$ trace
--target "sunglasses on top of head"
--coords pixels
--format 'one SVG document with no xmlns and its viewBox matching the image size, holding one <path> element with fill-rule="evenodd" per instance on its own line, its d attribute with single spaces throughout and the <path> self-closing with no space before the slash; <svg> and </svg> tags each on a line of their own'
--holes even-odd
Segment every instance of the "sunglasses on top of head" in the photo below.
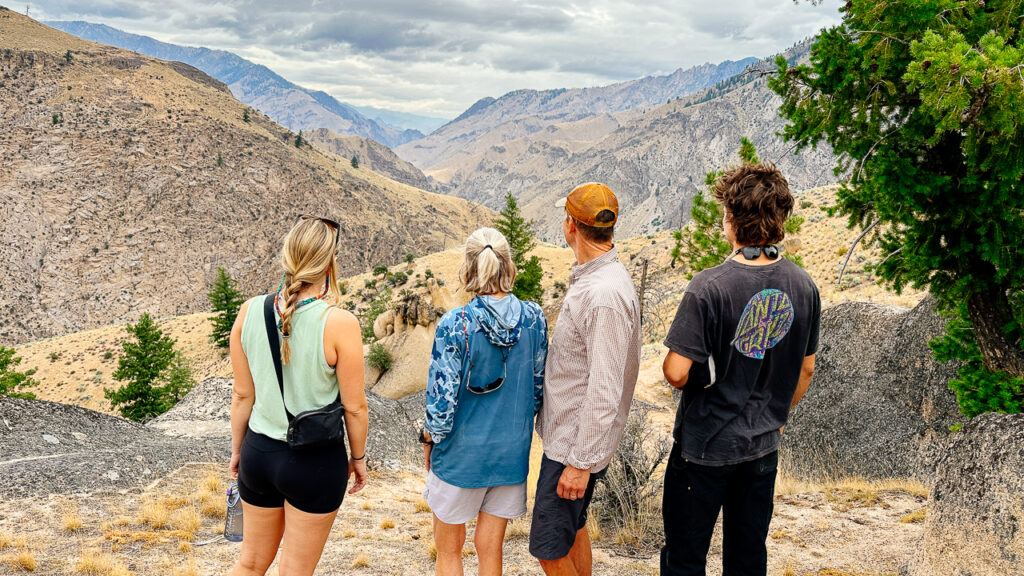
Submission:
<svg viewBox="0 0 1024 576">
<path fill-rule="evenodd" d="M 334 244 L 336 248 L 340 245 L 340 224 L 336 221 L 326 218 L 310 215 L 302 214 L 298 216 L 297 222 L 305 220 L 318 220 L 326 224 L 334 229 L 336 234 Z"/>
</svg>

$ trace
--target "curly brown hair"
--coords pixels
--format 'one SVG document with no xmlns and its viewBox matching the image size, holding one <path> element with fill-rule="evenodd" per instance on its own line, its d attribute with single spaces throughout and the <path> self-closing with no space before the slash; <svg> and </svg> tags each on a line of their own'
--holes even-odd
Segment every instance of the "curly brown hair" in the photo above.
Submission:
<svg viewBox="0 0 1024 576">
<path fill-rule="evenodd" d="M 735 234 L 737 243 L 741 245 L 769 245 L 781 242 L 785 234 L 784 224 L 791 213 L 794 205 L 794 198 L 790 192 L 788 182 L 772 163 L 746 163 L 741 166 L 727 170 L 715 181 L 713 195 L 723 206 Z"/>
</svg>

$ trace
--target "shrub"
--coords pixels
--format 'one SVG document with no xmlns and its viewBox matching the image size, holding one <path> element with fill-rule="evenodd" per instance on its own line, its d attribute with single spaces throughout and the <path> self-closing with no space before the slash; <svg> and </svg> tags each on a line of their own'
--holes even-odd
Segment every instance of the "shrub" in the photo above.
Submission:
<svg viewBox="0 0 1024 576">
<path fill-rule="evenodd" d="M 647 407 L 636 404 L 630 411 L 622 439 L 605 476 L 595 495 L 595 511 L 600 522 L 614 536 L 618 544 L 633 550 L 657 548 L 661 542 L 661 496 L 662 478 L 657 469 L 669 453 L 669 441 L 649 425 Z"/>
<path fill-rule="evenodd" d="M 372 270 L 372 276 L 378 276 L 384 275 L 387 273 L 388 269 L 386 265 L 381 264 L 375 266 Z"/>
<path fill-rule="evenodd" d="M 15 357 L 15 348 L 0 347 L 0 397 L 7 396 L 30 399 L 35 398 L 34 393 L 22 391 L 22 389 L 38 384 L 31 378 L 35 370 L 29 370 L 25 372 L 20 372 L 13 370 L 21 361 L 21 357 Z"/>
<path fill-rule="evenodd" d="M 803 216 L 794 215 L 787 219 L 784 224 L 784 229 L 786 234 L 798 234 L 806 220 Z"/>
<path fill-rule="evenodd" d="M 394 287 L 398 286 L 403 285 L 408 281 L 408 275 L 405 273 L 400 271 L 392 274 L 387 277 L 387 280 L 390 285 Z"/>
<path fill-rule="evenodd" d="M 393 357 L 389 350 L 382 344 L 378 342 L 370 346 L 367 356 L 367 360 L 370 366 L 378 369 L 383 373 L 390 369 L 393 363 Z"/>
<path fill-rule="evenodd" d="M 363 339 L 365 343 L 373 342 L 374 337 L 373 326 L 376 319 L 379 315 L 390 308 L 392 293 L 390 288 L 384 287 L 370 303 L 366 311 L 362 314 L 360 319 Z"/>
</svg>

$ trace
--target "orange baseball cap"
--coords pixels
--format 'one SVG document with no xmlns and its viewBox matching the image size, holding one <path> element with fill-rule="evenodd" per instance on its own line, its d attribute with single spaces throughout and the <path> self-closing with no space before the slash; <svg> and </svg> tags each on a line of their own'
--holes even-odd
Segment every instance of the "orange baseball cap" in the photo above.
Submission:
<svg viewBox="0 0 1024 576">
<path fill-rule="evenodd" d="M 617 220 L 618 212 L 618 204 L 616 196 L 606 185 L 600 183 L 592 182 L 575 187 L 567 197 L 561 199 L 556 203 L 556 207 L 564 207 L 574 219 L 586 225 L 600 228 L 613 226 Z M 611 211 L 614 216 L 610 222 L 597 222 L 597 216 L 605 210 Z"/>
</svg>

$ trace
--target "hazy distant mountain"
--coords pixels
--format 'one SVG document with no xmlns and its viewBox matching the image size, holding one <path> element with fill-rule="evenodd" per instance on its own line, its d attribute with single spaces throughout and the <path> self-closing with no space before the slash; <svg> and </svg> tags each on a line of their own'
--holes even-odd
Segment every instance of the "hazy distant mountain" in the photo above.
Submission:
<svg viewBox="0 0 1024 576">
<path fill-rule="evenodd" d="M 365 116 L 352 106 L 338 101 L 326 93 L 307 89 L 290 82 L 265 66 L 256 64 L 230 52 L 199 47 L 187 47 L 161 42 L 149 37 L 124 32 L 105 25 L 77 21 L 73 22 L 53 21 L 45 24 L 88 40 L 129 50 L 165 60 L 178 61 L 191 65 L 225 83 L 239 100 L 263 112 L 273 120 L 294 131 L 327 128 L 337 133 L 371 138 L 388 146 L 394 146 L 423 137 L 420 131 L 393 127 L 396 123 L 381 123 Z"/>
<path fill-rule="evenodd" d="M 677 226 L 689 219 L 690 200 L 702 184 L 706 173 L 737 162 L 736 151 L 743 136 L 751 137 L 763 159 L 775 160 L 796 191 L 834 182 L 834 159 L 826 145 L 795 156 L 776 134 L 785 125 L 777 112 L 780 101 L 766 86 L 766 79 L 755 74 L 738 74 L 698 93 L 655 106 L 589 116 L 568 121 L 548 122 L 538 115 L 519 118 L 464 136 L 468 143 L 460 149 L 458 139 L 444 144 L 448 156 L 440 157 L 423 172 L 446 185 L 453 194 L 499 209 L 506 191 L 515 193 L 526 215 L 536 220 L 543 238 L 558 241 L 562 212 L 553 209 L 553 201 L 584 181 L 603 181 L 618 194 L 623 211 L 618 229 L 624 238 Z M 503 107 L 511 110 L 510 100 L 526 99 L 541 108 L 537 93 L 518 92 L 467 111 L 461 118 L 425 139 L 398 148 L 400 155 L 438 141 L 449 129 L 491 114 L 489 110 L 505 100 Z M 808 44 L 801 44 L 786 53 L 792 59 L 807 57 Z M 578 113 L 568 110 L 563 116 L 572 119 Z M 558 109 L 547 107 L 554 117 Z"/>
<path fill-rule="evenodd" d="M 450 238 L 465 238 L 482 211 L 459 198 L 425 192 L 366 170 L 352 168 L 348 160 L 306 145 L 295 147 L 295 135 L 263 115 L 235 99 L 223 83 L 188 65 L 90 42 L 48 27 L 0 6 L 0 258 L 5 264 L 0 280 L 0 343 L 5 345 L 137 319 L 143 311 L 159 317 L 209 310 L 205 294 L 218 266 L 226 268 L 250 296 L 274 288 L 281 240 L 300 212 L 333 217 L 342 223 L 339 263 L 343 274 L 359 272 L 378 264 L 396 263 L 407 253 L 421 254 L 441 249 Z"/>
<path fill-rule="evenodd" d="M 427 135 L 447 123 L 450 119 L 431 117 L 364 106 L 352 106 L 360 112 L 378 122 L 403 130 L 410 129 L 417 130 Z"/>
<path fill-rule="evenodd" d="M 667 76 L 652 76 L 602 87 L 576 89 L 532 90 L 517 90 L 498 98 L 483 98 L 454 120 L 423 139 L 408 143 L 395 150 L 400 156 L 412 162 L 428 173 L 441 171 L 464 158 L 478 153 L 497 142 L 528 136 L 557 123 L 569 122 L 600 114 L 613 114 L 617 112 L 662 104 L 669 100 L 693 94 L 742 71 L 758 59 L 748 58 L 737 62 L 727 61 L 717 65 L 707 64 L 684 70 L 680 69 Z"/>
</svg>

